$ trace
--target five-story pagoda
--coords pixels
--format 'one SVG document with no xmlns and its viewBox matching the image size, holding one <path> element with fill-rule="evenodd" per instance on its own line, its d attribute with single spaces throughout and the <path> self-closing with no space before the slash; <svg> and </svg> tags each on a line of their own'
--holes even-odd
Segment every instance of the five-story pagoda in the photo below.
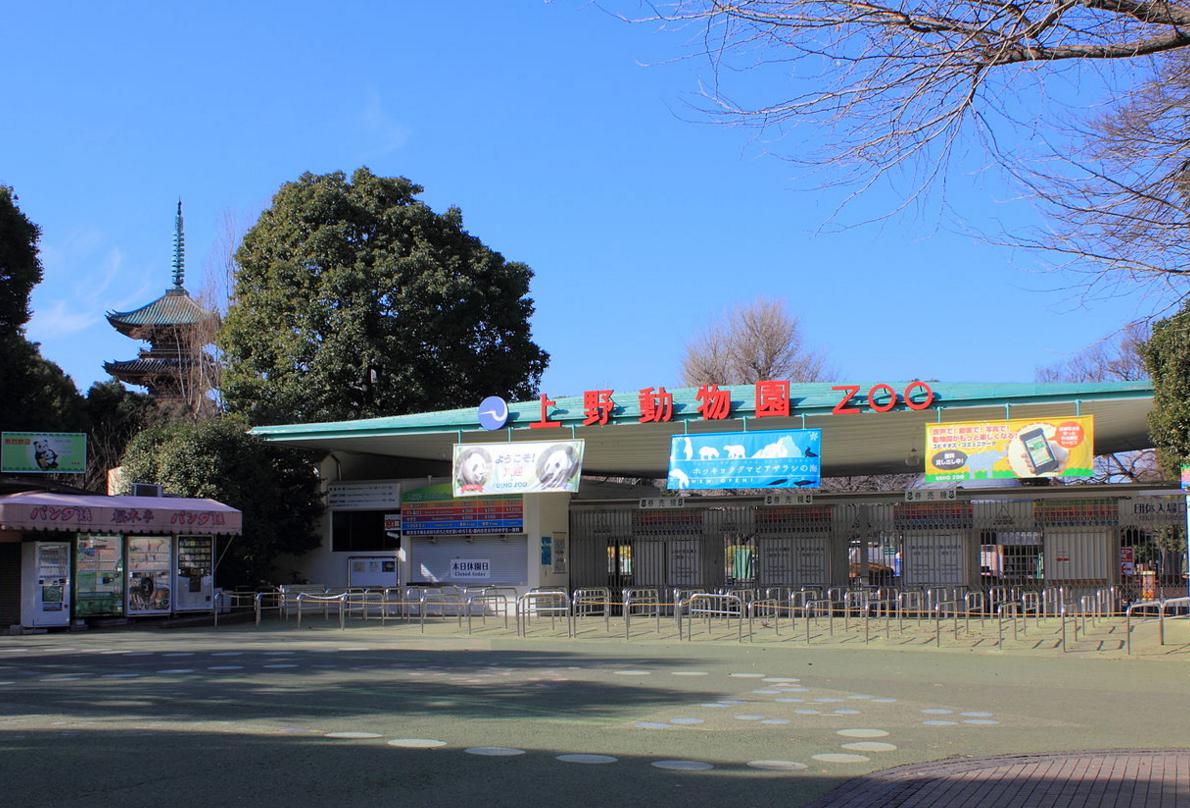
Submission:
<svg viewBox="0 0 1190 808">
<path fill-rule="evenodd" d="M 179 200 L 176 219 L 173 268 L 173 285 L 162 296 L 139 308 L 125 312 L 110 311 L 105 315 L 113 327 L 126 336 L 149 343 L 149 349 L 141 349 L 135 360 L 104 362 L 105 371 L 127 384 L 146 387 L 150 395 L 160 403 L 175 403 L 194 409 L 204 407 L 211 384 L 210 372 L 214 361 L 204 347 L 211 343 L 219 319 L 217 314 L 202 307 L 184 288 L 184 243 L 182 205 Z"/>
</svg>

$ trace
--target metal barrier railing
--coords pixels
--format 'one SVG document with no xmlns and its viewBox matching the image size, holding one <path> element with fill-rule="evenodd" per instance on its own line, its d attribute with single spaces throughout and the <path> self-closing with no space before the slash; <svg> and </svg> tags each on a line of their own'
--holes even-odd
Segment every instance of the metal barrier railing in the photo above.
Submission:
<svg viewBox="0 0 1190 808">
<path fill-rule="evenodd" d="M 563 614 L 566 624 L 568 637 L 574 637 L 574 624 L 569 595 L 563 591 L 551 590 L 547 591 L 530 591 L 516 599 L 516 612 L 517 634 L 520 638 L 527 636 L 531 616 L 535 613 L 540 616 L 548 613 L 551 621 L 551 630 L 555 629 L 559 613 Z"/>
<path fill-rule="evenodd" d="M 936 646 L 940 647 L 941 643 L 941 626 L 944 613 L 948 612 L 953 617 L 954 635 L 956 642 L 959 638 L 959 624 L 958 620 L 959 612 L 959 602 L 953 600 L 936 603 L 933 608 L 935 627 L 935 640 Z"/>
<path fill-rule="evenodd" d="M 507 630 L 509 617 L 509 598 L 503 593 L 482 590 L 466 594 L 465 608 L 467 624 L 467 633 L 471 635 L 474 612 L 474 606 L 478 605 L 480 609 L 481 622 L 486 625 L 486 618 L 488 614 L 489 605 L 498 606 L 494 613 L 503 615 L 505 631 Z"/>
<path fill-rule="evenodd" d="M 1004 615 L 1007 610 L 1011 617 L 1014 641 L 1018 639 L 1018 628 L 1017 623 L 1019 618 L 1022 623 L 1025 622 L 1021 612 L 1021 607 L 1017 602 L 1006 601 L 1000 603 L 996 610 L 998 633 L 998 649 L 1003 650 L 1004 634 Z"/>
<path fill-rule="evenodd" d="M 1150 601 L 1140 601 L 1129 605 L 1125 611 L 1125 624 L 1126 644 L 1127 654 L 1131 656 L 1132 646 L 1132 616 L 1135 611 L 1146 609 L 1159 609 L 1158 619 L 1160 619 L 1160 611 L 1163 605 L 1161 601 L 1152 600 Z"/>
<path fill-rule="evenodd" d="M 660 635 L 662 604 L 659 590 L 652 588 L 625 588 L 623 592 L 623 600 L 622 604 L 625 635 L 626 640 L 630 639 L 630 625 L 635 609 L 640 616 L 653 616 L 656 621 L 656 630 Z"/>
<path fill-rule="evenodd" d="M 876 619 L 884 618 L 886 639 L 891 638 L 891 623 L 894 603 L 891 599 L 869 600 L 864 611 L 864 627 L 865 643 L 870 642 L 870 629 L 869 622 L 874 610 Z"/>
<path fill-rule="evenodd" d="M 758 617 L 762 620 L 762 625 L 767 626 L 766 620 L 772 620 L 776 635 L 780 636 L 780 625 L 782 606 L 781 600 L 777 598 L 761 598 L 745 604 L 748 616 L 750 639 L 753 635 L 754 620 Z"/>
<path fill-rule="evenodd" d="M 605 632 L 610 633 L 611 593 L 610 589 L 601 587 L 597 588 L 582 588 L 574 590 L 572 594 L 572 607 L 576 621 L 584 617 L 595 616 L 603 616 L 605 624 Z"/>
<path fill-rule="evenodd" d="M 711 617 L 726 617 L 728 630 L 733 616 L 737 621 L 738 642 L 742 642 L 742 632 L 745 610 L 743 602 L 738 595 L 731 593 L 696 593 L 675 606 L 679 639 L 683 639 L 682 620 L 684 616 L 687 622 L 686 639 L 692 640 L 694 615 L 706 617 L 709 634 Z"/>
<path fill-rule="evenodd" d="M 1163 600 L 1159 610 L 1159 645 L 1165 646 L 1165 635 L 1166 609 L 1171 607 L 1178 608 L 1190 609 L 1190 597 L 1182 597 Z M 1190 611 L 1181 617 L 1184 619 L 1190 618 Z M 1169 619 L 1176 619 L 1172 617 Z"/>
<path fill-rule="evenodd" d="M 347 597 L 346 592 L 335 595 L 319 595 L 307 592 L 298 592 L 295 597 L 297 612 L 297 624 L 300 629 L 305 604 L 311 602 L 324 604 L 324 617 L 329 615 L 329 604 L 337 603 L 340 629 L 345 629 L 345 605 Z"/>
</svg>

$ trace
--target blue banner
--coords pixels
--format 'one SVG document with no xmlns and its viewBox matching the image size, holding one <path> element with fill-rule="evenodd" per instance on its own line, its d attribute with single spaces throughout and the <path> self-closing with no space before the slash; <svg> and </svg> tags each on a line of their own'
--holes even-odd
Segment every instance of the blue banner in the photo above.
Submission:
<svg viewBox="0 0 1190 808">
<path fill-rule="evenodd" d="M 821 429 L 676 435 L 672 438 L 667 488 L 671 490 L 704 489 L 788 488 L 816 488 L 820 485 L 821 463 Z"/>
</svg>

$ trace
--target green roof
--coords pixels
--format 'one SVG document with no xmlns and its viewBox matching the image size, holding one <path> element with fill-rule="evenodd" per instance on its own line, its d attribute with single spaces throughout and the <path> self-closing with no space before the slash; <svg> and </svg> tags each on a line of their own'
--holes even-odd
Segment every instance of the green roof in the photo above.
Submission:
<svg viewBox="0 0 1190 808">
<path fill-rule="evenodd" d="M 135 331 L 159 327 L 182 326 L 194 325 L 209 320 L 217 315 L 207 310 L 194 300 L 184 288 L 176 286 L 169 289 L 159 298 L 139 308 L 125 312 L 109 311 L 106 315 L 109 322 L 120 331 L 131 336 Z"/>
<path fill-rule="evenodd" d="M 935 395 L 929 411 L 974 407 L 1006 407 L 1006 417 L 1011 417 L 1011 408 L 1018 405 L 1090 402 L 1117 399 L 1150 399 L 1154 393 L 1150 381 L 1095 383 L 929 383 Z M 477 418 L 478 403 L 484 396 L 480 391 L 473 406 L 442 411 L 347 421 L 255 427 L 251 432 L 267 440 L 310 440 L 387 435 L 418 434 L 481 430 Z M 792 418 L 831 415 L 842 395 L 835 382 L 792 384 L 790 390 Z M 613 391 L 615 407 L 608 423 L 618 425 L 640 423 L 639 389 Z M 582 427 L 584 416 L 583 396 L 557 396 L 549 417 L 567 427 Z M 674 401 L 673 422 L 702 421 L 696 398 L 698 388 L 669 389 Z M 732 393 L 731 420 L 755 418 L 755 389 L 753 385 L 721 386 Z M 530 423 L 541 420 L 540 400 L 512 403 L 506 429 L 528 429 Z M 873 384 L 863 383 L 852 403 L 869 413 L 865 396 Z M 889 383 L 899 394 L 912 382 Z M 751 428 L 761 428 L 768 419 L 758 419 Z M 893 412 L 905 412 L 905 406 L 898 403 Z"/>
</svg>

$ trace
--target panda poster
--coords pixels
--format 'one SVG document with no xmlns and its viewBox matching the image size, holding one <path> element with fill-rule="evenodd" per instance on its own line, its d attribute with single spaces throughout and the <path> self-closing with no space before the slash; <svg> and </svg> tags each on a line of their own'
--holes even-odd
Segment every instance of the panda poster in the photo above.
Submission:
<svg viewBox="0 0 1190 808">
<path fill-rule="evenodd" d="M 542 441 L 482 444 L 455 444 L 453 453 L 452 488 L 455 497 L 554 492 L 577 493 L 579 486 L 584 447 L 584 440 Z"/>
<path fill-rule="evenodd" d="M 7 473 L 86 473 L 86 435 L 82 433 L 58 433 L 2 432 L 0 448 L 0 471 Z"/>
<path fill-rule="evenodd" d="M 822 438 L 821 429 L 789 430 L 676 435 L 672 437 L 667 486 L 668 490 L 715 489 L 817 488 L 820 483 Z"/>
</svg>

